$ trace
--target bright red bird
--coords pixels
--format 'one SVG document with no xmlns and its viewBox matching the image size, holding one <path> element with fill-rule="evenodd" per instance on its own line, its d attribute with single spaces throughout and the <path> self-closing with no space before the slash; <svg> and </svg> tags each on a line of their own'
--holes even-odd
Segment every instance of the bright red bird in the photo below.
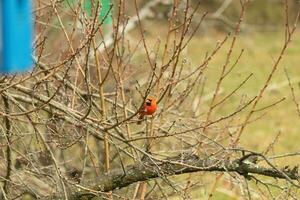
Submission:
<svg viewBox="0 0 300 200">
<path fill-rule="evenodd" d="M 154 114 L 157 109 L 157 100 L 155 98 L 149 97 L 146 100 L 146 101 L 144 105 L 140 110 L 139 113 L 139 117 L 138 117 L 140 121 L 138 121 L 138 125 L 139 124 L 143 121 L 141 121 L 144 117 L 146 115 L 150 115 Z"/>
</svg>

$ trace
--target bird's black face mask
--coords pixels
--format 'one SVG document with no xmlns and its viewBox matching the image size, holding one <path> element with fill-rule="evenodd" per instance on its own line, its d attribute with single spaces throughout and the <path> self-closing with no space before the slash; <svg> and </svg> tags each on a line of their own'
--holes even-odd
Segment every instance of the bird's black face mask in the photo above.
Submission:
<svg viewBox="0 0 300 200">
<path fill-rule="evenodd" d="M 147 99 L 146 104 L 147 106 L 151 106 L 151 101 L 153 100 Z"/>
</svg>

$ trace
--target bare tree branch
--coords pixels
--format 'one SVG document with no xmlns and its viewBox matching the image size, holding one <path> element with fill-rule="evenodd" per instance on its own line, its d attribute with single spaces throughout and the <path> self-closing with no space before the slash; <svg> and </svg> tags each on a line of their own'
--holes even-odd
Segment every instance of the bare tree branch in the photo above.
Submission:
<svg viewBox="0 0 300 200">
<path fill-rule="evenodd" d="M 114 171 L 110 174 L 104 175 L 94 180 L 92 184 L 90 183 L 92 190 L 103 192 L 107 192 L 116 189 L 120 189 L 136 182 L 149 180 L 164 176 L 170 176 L 188 173 L 205 171 L 214 172 L 235 172 L 251 180 L 251 175 L 260 175 L 282 179 L 286 179 L 285 175 L 294 180 L 299 180 L 298 170 L 295 167 L 293 170 L 287 169 L 280 171 L 273 168 L 270 168 L 259 166 L 257 164 L 246 161 L 252 154 L 243 157 L 232 161 L 207 158 L 202 159 L 195 155 L 187 154 L 182 154 L 177 156 L 168 158 L 164 160 L 155 161 L 155 163 L 150 160 L 145 160 L 130 166 L 126 167 L 124 171 L 120 169 Z M 84 191 L 82 192 L 75 192 L 74 197 L 94 196 L 95 195 Z"/>
</svg>

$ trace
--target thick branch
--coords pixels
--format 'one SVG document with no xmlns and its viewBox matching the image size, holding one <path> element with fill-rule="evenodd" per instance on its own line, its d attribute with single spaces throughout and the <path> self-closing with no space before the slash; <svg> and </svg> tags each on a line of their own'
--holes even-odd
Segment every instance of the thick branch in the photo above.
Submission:
<svg viewBox="0 0 300 200">
<path fill-rule="evenodd" d="M 242 159 L 231 161 L 227 160 L 209 159 L 211 158 L 201 159 L 195 155 L 190 155 L 184 154 L 164 160 L 155 161 L 151 160 L 143 161 L 127 167 L 124 171 L 120 170 L 115 171 L 110 174 L 102 176 L 96 180 L 93 181 L 92 188 L 97 191 L 106 192 L 124 187 L 139 181 L 144 181 L 164 176 L 169 176 L 188 173 L 204 171 L 217 172 L 235 172 L 250 179 L 250 174 L 262 175 L 275 178 L 285 179 L 288 177 L 293 180 L 299 180 L 298 170 L 283 170 L 283 171 L 272 168 L 261 167 L 253 163 L 246 162 Z M 85 192 L 77 192 L 75 194 L 76 198 L 84 196 L 92 196 L 92 194 Z"/>
</svg>

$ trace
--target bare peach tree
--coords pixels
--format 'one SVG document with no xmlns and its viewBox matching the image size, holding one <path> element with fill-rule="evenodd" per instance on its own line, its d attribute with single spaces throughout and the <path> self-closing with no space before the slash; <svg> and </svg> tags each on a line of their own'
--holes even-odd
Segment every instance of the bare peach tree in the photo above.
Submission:
<svg viewBox="0 0 300 200">
<path fill-rule="evenodd" d="M 198 188 L 207 188 L 209 200 L 216 191 L 216 186 L 221 179 L 226 180 L 227 187 L 237 187 L 244 199 L 266 199 L 281 195 L 296 199 L 299 186 L 298 167 L 278 166 L 275 162 L 277 158 L 296 156 L 298 152 L 281 155 L 269 155 L 279 136 L 275 138 L 264 152 L 256 152 L 239 145 L 248 123 L 255 123 L 256 113 L 262 110 L 269 109 L 282 101 L 281 99 L 268 106 L 261 108 L 259 104 L 292 40 L 299 14 L 296 19 L 289 19 L 288 4 L 286 0 L 282 10 L 286 13 L 285 35 L 282 48 L 274 62 L 268 77 L 255 96 L 244 96 L 236 107 L 228 113 L 220 115 L 216 112 L 220 107 L 231 103 L 231 99 L 248 83 L 254 74 L 242 74 L 243 78 L 235 89 L 225 94 L 221 91 L 224 80 L 229 79 L 234 68 L 238 68 L 241 57 L 248 56 L 236 46 L 249 1 L 240 0 L 240 15 L 234 26 L 234 31 L 215 43 L 215 47 L 204 55 L 201 63 L 194 63 L 186 57 L 186 49 L 206 18 L 219 16 L 231 1 L 226 1 L 215 14 L 198 12 L 202 2 L 178 1 L 167 1 L 163 3 L 169 7 L 168 20 L 152 20 L 151 26 L 146 26 L 146 20 L 152 17 L 161 1 L 155 0 L 143 2 L 118 0 L 111 2 L 109 10 L 99 19 L 99 14 L 103 9 L 99 1 L 91 1 L 91 11 L 87 12 L 82 1 L 36 0 L 34 9 L 36 33 L 34 44 L 35 50 L 35 67 L 33 71 L 22 75 L 1 76 L 1 138 L 0 171 L 2 199 L 35 198 L 48 199 L 165 199 L 176 196 L 186 199 L 191 199 L 190 192 Z M 208 92 L 206 80 L 210 78 L 206 72 L 217 53 L 226 51 L 226 58 L 215 75 L 216 81 L 212 90 Z M 146 118 L 141 125 L 137 125 L 138 112 L 149 95 L 157 99 L 159 108 L 154 115 Z M 161 35 L 148 37 L 150 28 Z M 292 84 L 289 82 L 295 104 L 298 106 Z M 106 22 L 112 12 L 112 25 Z M 233 55 L 233 51 L 241 51 L 236 59 Z"/>
</svg>

